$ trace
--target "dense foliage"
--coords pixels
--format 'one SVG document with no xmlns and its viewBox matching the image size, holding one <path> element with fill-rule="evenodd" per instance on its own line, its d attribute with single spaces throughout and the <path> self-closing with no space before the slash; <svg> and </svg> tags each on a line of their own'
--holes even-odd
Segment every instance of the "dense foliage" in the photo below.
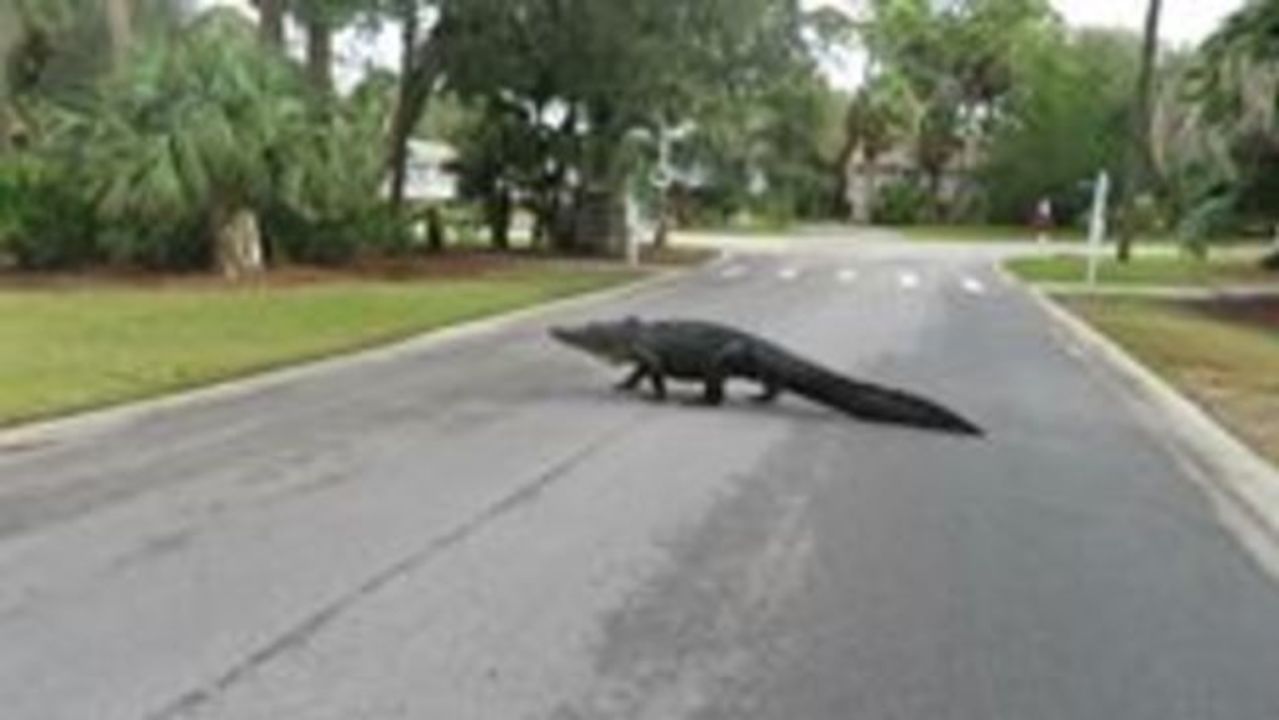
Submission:
<svg viewBox="0 0 1279 720">
<path fill-rule="evenodd" d="M 793 0 L 256 0 L 258 21 L 189 0 L 0 0 L 0 259 L 40 269 L 107 262 L 163 267 L 213 267 L 238 276 L 279 261 L 344 262 L 362 253 L 405 252 L 442 245 L 443 224 L 506 249 L 523 218 L 531 218 L 533 244 L 563 252 L 617 253 L 628 230 L 628 204 L 651 217 L 661 237 L 672 223 L 788 222 L 793 219 L 838 217 L 898 224 L 932 221 L 1024 222 L 1040 198 L 1052 198 L 1060 223 L 1082 217 L 1094 176 L 1103 168 L 1121 182 L 1116 224 L 1128 232 L 1175 228 L 1197 249 L 1221 234 L 1262 230 L 1278 221 L 1279 0 L 1251 0 L 1199 50 L 1158 54 L 1134 32 L 1072 28 L 1043 0 L 866 0 L 862 16 L 848 17 Z M 426 207 L 405 198 L 412 139 L 442 140 L 456 150 L 461 199 L 455 207 Z M 352 28 L 398 33 L 404 48 L 397 71 L 368 69 L 354 80 L 336 52 L 341 33 Z M 865 54 L 864 76 L 850 94 L 834 90 L 821 58 L 840 48 Z"/>
<path fill-rule="evenodd" d="M 944 219 L 1008 223 L 1025 223 L 1040 198 L 1051 198 L 1061 222 L 1079 222 L 1090 196 L 1092 178 L 1105 169 L 1120 186 L 1114 221 L 1124 236 L 1176 229 L 1198 251 L 1213 237 L 1263 230 L 1279 220 L 1279 19 L 1279 0 L 1250 0 L 1198 50 L 1156 52 L 1161 2 L 1149 2 L 1148 38 L 1132 32 L 1069 27 L 1041 0 L 874 0 L 861 36 L 871 59 L 866 79 L 850 106 L 846 120 L 845 163 L 856 163 L 861 185 L 844 187 L 853 215 L 900 223 Z M 899 167 L 902 155 L 913 158 L 903 176 Z M 894 177 L 876 178 L 891 169 Z"/>
<path fill-rule="evenodd" d="M 835 24 L 802 11 L 797 0 L 709 0 L 695 4 L 657 0 L 258 0 L 258 26 L 225 9 L 196 14 L 196 6 L 174 0 L 0 0 L 0 49 L 7 67 L 0 90 L 0 150 L 6 166 L 0 181 L 0 240 L 22 266 L 54 267 L 106 261 L 173 267 L 212 265 L 237 276 L 279 259 L 340 262 L 360 252 L 402 251 L 414 242 L 406 227 L 419 212 L 402 202 L 411 137 L 429 132 L 457 147 L 464 200 L 478 203 L 494 244 L 506 246 L 515 213 L 525 209 L 535 218 L 539 242 L 566 251 L 617 252 L 625 229 L 623 201 L 631 197 L 661 215 L 674 194 L 697 201 L 684 212 L 721 218 L 750 213 L 786 218 L 827 213 L 833 201 L 840 98 L 823 80 L 811 47 Z M 350 25 L 398 28 L 406 47 L 398 76 L 370 71 L 355 92 L 342 92 L 334 80 L 336 34 Z M 302 61 L 291 59 L 284 31 L 290 21 L 302 30 Z M 81 220 L 55 229 L 40 219 L 70 214 Z M 671 176 L 659 191 L 650 180 Z M 86 62 L 109 54 L 112 64 Z"/>
</svg>

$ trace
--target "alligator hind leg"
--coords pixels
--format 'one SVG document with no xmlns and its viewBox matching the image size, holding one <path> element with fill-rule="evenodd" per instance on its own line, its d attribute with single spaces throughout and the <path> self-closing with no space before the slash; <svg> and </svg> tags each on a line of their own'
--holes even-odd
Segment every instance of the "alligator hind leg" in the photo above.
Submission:
<svg viewBox="0 0 1279 720">
<path fill-rule="evenodd" d="M 713 375 L 706 379 L 704 395 L 702 401 L 705 405 L 714 407 L 722 405 L 724 401 L 724 378 L 719 375 Z"/>
<path fill-rule="evenodd" d="M 623 381 L 615 386 L 616 390 L 625 392 L 634 391 L 649 374 L 648 368 L 641 364 L 635 368 L 631 374 Z"/>
<path fill-rule="evenodd" d="M 761 394 L 755 396 L 751 399 L 757 403 L 764 404 L 773 403 L 778 397 L 782 390 L 781 385 L 766 379 L 763 383 L 763 389 Z"/>
<path fill-rule="evenodd" d="M 667 394 L 665 382 L 665 378 L 660 372 L 650 371 L 646 374 L 648 374 L 653 392 L 653 399 L 658 402 L 665 402 L 667 398 Z"/>
</svg>

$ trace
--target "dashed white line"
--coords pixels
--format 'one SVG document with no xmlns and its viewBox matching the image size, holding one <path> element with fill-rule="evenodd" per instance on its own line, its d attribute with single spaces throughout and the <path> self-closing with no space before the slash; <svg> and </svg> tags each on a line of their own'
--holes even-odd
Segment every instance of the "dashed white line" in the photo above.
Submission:
<svg viewBox="0 0 1279 720">
<path fill-rule="evenodd" d="M 784 281 L 792 281 L 798 279 L 801 274 L 800 269 L 792 267 L 788 267 L 781 270 L 778 274 L 779 278 Z"/>
<path fill-rule="evenodd" d="M 985 294 L 986 290 L 986 286 L 981 281 L 971 277 L 967 277 L 963 279 L 962 284 L 963 289 L 970 294 L 979 295 Z"/>
<path fill-rule="evenodd" d="M 917 289 L 921 283 L 921 277 L 916 273 L 907 271 L 899 274 L 899 282 L 901 287 L 906 290 L 910 290 Z"/>
<path fill-rule="evenodd" d="M 853 282 L 857 279 L 857 275 L 856 271 L 849 269 L 845 269 L 840 271 L 837 275 L 838 281 L 845 284 L 849 284 Z"/>
</svg>

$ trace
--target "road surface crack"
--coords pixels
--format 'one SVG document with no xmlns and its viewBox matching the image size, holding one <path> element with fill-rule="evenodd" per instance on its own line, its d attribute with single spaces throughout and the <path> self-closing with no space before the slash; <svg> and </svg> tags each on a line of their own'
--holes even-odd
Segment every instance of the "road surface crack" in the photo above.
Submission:
<svg viewBox="0 0 1279 720">
<path fill-rule="evenodd" d="M 147 716 L 148 720 L 173 720 L 187 715 L 210 703 L 272 661 L 293 650 L 298 649 L 349 609 L 403 577 L 426 565 L 443 553 L 473 537 L 492 523 L 533 501 L 557 481 L 621 437 L 635 426 L 633 413 L 625 421 L 600 433 L 574 452 L 555 463 L 533 479 L 445 534 L 368 579 L 351 592 L 336 599 L 318 610 L 268 644 L 251 653 L 208 685 L 187 692 L 157 711 Z"/>
</svg>

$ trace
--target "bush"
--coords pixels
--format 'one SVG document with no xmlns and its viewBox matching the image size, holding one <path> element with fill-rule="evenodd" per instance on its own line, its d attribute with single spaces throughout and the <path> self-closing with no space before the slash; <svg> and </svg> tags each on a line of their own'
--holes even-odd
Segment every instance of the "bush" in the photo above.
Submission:
<svg viewBox="0 0 1279 720">
<path fill-rule="evenodd" d="M 29 156 L 17 156 L 0 165 L 0 252 L 9 255 L 22 269 L 39 270 L 53 270 L 79 267 L 100 261 L 103 255 L 95 240 L 97 230 L 93 208 L 81 195 L 78 187 L 62 178 L 50 164 Z"/>
<path fill-rule="evenodd" d="M 1231 195 L 1225 194 L 1208 198 L 1188 211 L 1177 226 L 1177 236 L 1183 247 L 1191 254 L 1197 257 L 1205 257 L 1212 242 L 1227 236 L 1235 227 L 1235 198 Z"/>
<path fill-rule="evenodd" d="M 447 233 L 454 239 L 454 244 L 464 247 L 477 247 L 485 244 L 485 237 L 489 230 L 482 208 L 475 203 L 448 203 L 440 207 L 441 220 Z M 427 222 L 424 217 L 421 222 Z"/>
<path fill-rule="evenodd" d="M 880 188 L 872 213 L 873 222 L 886 225 L 913 225 L 928 222 L 931 218 L 931 199 L 926 189 L 909 180 L 897 181 Z"/>
<path fill-rule="evenodd" d="M 121 221 L 99 228 L 98 244 L 105 259 L 113 263 L 159 270 L 193 271 L 207 267 L 213 262 L 207 237 L 210 230 L 197 221 L 167 224 L 138 221 Z"/>
<path fill-rule="evenodd" d="M 338 265 L 348 262 L 363 252 L 390 255 L 405 254 L 413 248 L 413 241 L 406 222 L 396 217 L 389 208 L 382 207 L 372 208 L 354 217 L 335 219 L 309 219 L 283 206 L 278 206 L 262 213 L 262 230 L 271 260 L 326 265 Z"/>
</svg>

